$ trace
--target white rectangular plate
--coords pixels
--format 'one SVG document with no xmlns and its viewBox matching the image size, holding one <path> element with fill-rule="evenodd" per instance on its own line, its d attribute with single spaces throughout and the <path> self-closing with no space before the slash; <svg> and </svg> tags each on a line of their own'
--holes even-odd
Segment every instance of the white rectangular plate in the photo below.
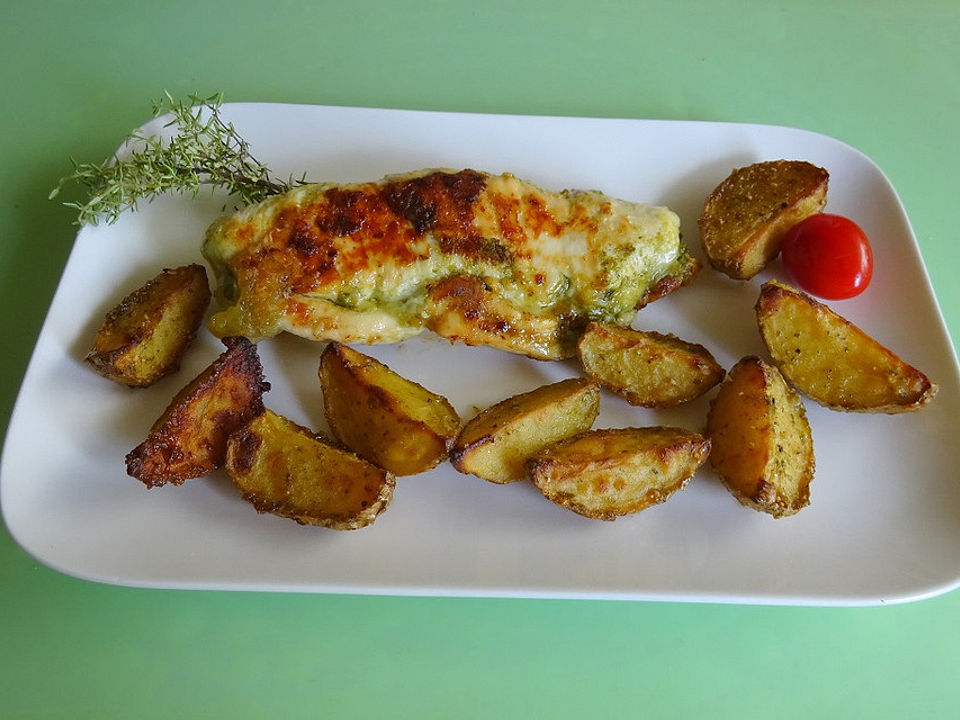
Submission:
<svg viewBox="0 0 960 720">
<path fill-rule="evenodd" d="M 595 188 L 625 199 L 668 205 L 680 214 L 686 243 L 699 254 L 696 220 L 705 195 L 735 167 L 770 158 L 806 159 L 831 171 L 828 210 L 855 218 L 873 241 L 876 263 L 874 282 L 862 296 L 832 306 L 933 378 L 941 388 L 931 407 L 899 417 L 836 413 L 806 401 L 818 461 L 810 508 L 781 521 L 741 507 L 706 467 L 668 502 L 610 524 L 583 518 L 547 502 L 528 482 L 499 487 L 443 466 L 420 476 L 399 478 L 393 503 L 371 528 L 338 533 L 256 513 L 237 493 L 224 473 L 150 491 L 125 474 L 124 459 L 178 390 L 223 349 L 203 330 L 179 374 L 143 391 L 117 387 L 81 363 L 105 311 L 161 268 L 199 261 L 204 228 L 223 210 L 223 198 L 164 198 L 107 226 L 88 227 L 79 234 L 28 369 L 6 438 L 0 487 L 4 519 L 17 542 L 40 561 L 67 574 L 98 581 L 148 587 L 430 595 L 549 597 L 842 605 L 907 601 L 937 594 L 960 585 L 960 448 L 954 437 L 960 401 L 957 361 L 902 205 L 884 174 L 864 155 L 832 138 L 796 129 L 739 124 L 473 115 L 308 106 L 236 104 L 224 111 L 274 173 L 328 181 L 361 181 L 424 167 L 472 168 L 517 174 L 547 188 Z M 577 374 L 575 362 L 543 363 L 483 348 L 465 348 L 425 335 L 399 345 L 373 347 L 369 352 L 405 375 L 448 397 L 463 417 L 519 391 Z M 641 311 L 634 327 L 664 331 L 707 346 L 726 368 L 746 354 L 764 354 L 752 311 L 761 281 L 782 271 L 775 263 L 763 276 L 740 284 L 706 268 L 694 283 Z M 304 425 L 325 429 L 316 367 L 322 345 L 283 336 L 260 344 L 270 391 L 267 406 Z M 710 395 L 676 410 L 657 411 L 634 408 L 605 393 L 597 427 L 673 424 L 702 431 Z"/>
</svg>

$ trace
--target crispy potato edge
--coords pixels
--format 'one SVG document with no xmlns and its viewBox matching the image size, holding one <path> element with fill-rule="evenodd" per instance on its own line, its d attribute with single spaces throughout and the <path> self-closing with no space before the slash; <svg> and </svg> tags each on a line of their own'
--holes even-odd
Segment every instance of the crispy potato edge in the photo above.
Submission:
<svg viewBox="0 0 960 720">
<path fill-rule="evenodd" d="M 148 387 L 164 377 L 178 371 L 184 354 L 196 336 L 211 298 L 206 271 L 202 265 L 192 264 L 173 268 L 166 268 L 123 298 L 118 305 L 109 310 L 94 339 L 93 345 L 83 360 L 103 377 L 132 388 Z M 183 326 L 178 334 L 162 348 L 163 362 L 157 362 L 155 368 L 148 370 L 148 359 L 141 358 L 139 354 L 145 344 L 152 340 L 166 311 L 172 303 L 179 303 L 184 311 Z M 124 332 L 124 321 L 139 310 L 145 315 L 136 326 Z M 123 338 L 118 344 L 115 333 L 120 333 Z M 168 285 L 167 292 L 158 295 Z"/>
<path fill-rule="evenodd" d="M 591 393 L 597 410 L 592 413 L 592 423 L 599 411 L 599 384 L 589 378 L 568 378 L 568 379 L 542 386 L 529 391 L 508 397 L 484 409 L 464 424 L 449 453 L 449 460 L 456 470 L 464 474 L 477 474 L 468 468 L 469 458 L 473 453 L 495 442 L 505 428 L 517 422 L 518 416 L 510 416 L 506 422 L 494 426 L 475 437 L 469 439 L 465 437 L 478 426 L 482 426 L 494 414 L 508 409 L 511 404 L 521 402 L 546 388 L 566 384 L 576 388 L 558 402 L 562 402 L 582 392 Z M 491 482 L 504 483 L 522 479 L 518 477 L 511 480 L 495 480 L 488 478 L 482 478 Z"/>
<path fill-rule="evenodd" d="M 812 433 L 802 399 L 775 367 L 755 356 L 746 356 L 732 367 L 718 393 L 711 399 L 706 432 L 712 443 L 709 463 L 725 487 L 741 505 L 780 518 L 793 515 L 810 504 L 810 486 L 814 478 L 816 465 Z M 749 402 L 751 398 L 764 403 L 763 416 L 757 426 L 737 425 L 733 433 L 722 433 L 714 424 L 724 404 Z M 735 477 L 737 469 L 720 460 L 717 456 L 732 451 L 727 440 L 731 435 L 737 446 L 733 451 L 764 458 L 757 477 Z M 800 453 L 791 479 L 798 487 L 798 496 L 792 500 L 782 493 L 780 485 L 767 475 L 772 465 L 780 477 L 791 468 L 790 458 L 781 456 L 794 443 L 800 443 Z M 749 372 L 757 372 L 762 387 L 752 389 L 744 375 Z M 785 422 L 796 424 L 797 435 L 784 438 Z M 782 391 L 786 405 L 773 396 L 778 390 Z M 739 424 L 745 413 L 742 409 L 737 415 Z M 741 388 L 745 381 L 748 387 Z"/>
<path fill-rule="evenodd" d="M 307 525 L 341 531 L 359 529 L 370 526 L 391 504 L 395 488 L 395 475 L 370 463 L 336 442 L 331 442 L 323 435 L 265 408 L 264 414 L 253 418 L 235 431 L 228 438 L 225 470 L 245 501 L 249 503 L 260 514 L 269 514 L 291 520 L 301 525 Z M 255 463 L 255 456 L 263 447 L 265 439 L 254 430 L 253 423 L 262 420 L 268 421 L 274 419 L 284 427 L 284 431 L 298 434 L 309 440 L 323 445 L 331 451 L 348 456 L 354 461 L 363 465 L 381 477 L 381 483 L 376 498 L 359 512 L 347 515 L 333 514 L 321 517 L 310 514 L 283 501 L 269 499 L 242 487 L 240 477 L 244 473 L 249 472 Z"/>
<path fill-rule="evenodd" d="M 368 461 L 381 465 L 397 475 L 404 476 L 422 473 L 446 460 L 463 425 L 462 420 L 448 399 L 401 375 L 376 359 L 336 342 L 332 342 L 322 351 L 318 373 L 323 391 L 324 413 L 333 435 L 340 443 Z M 435 451 L 425 454 L 418 461 L 411 460 L 400 465 L 383 461 L 392 448 L 377 449 L 364 439 L 358 439 L 347 427 L 357 423 L 347 423 L 342 413 L 350 411 L 341 403 L 342 389 L 337 387 L 333 374 L 338 370 L 347 374 L 356 385 L 368 393 L 370 400 L 392 420 L 394 434 L 421 438 L 421 450 L 425 443 L 436 445 Z M 449 421 L 449 427 L 438 429 L 425 420 L 414 417 L 407 412 L 406 403 L 388 389 L 372 381 L 359 363 L 373 365 L 373 374 L 388 373 L 403 384 L 414 387 L 429 397 L 430 401 L 439 403 L 444 417 Z M 400 431 L 406 427 L 406 434 Z"/>
<path fill-rule="evenodd" d="M 153 424 L 145 440 L 126 455 L 127 474 L 140 480 L 149 488 L 166 484 L 181 485 L 185 480 L 202 476 L 222 465 L 225 457 L 227 436 L 235 429 L 265 411 L 262 396 L 271 386 L 264 380 L 262 367 L 255 345 L 245 338 L 232 337 L 223 339 L 227 349 L 204 370 L 177 393 L 163 413 Z M 242 378 L 246 397 L 232 396 L 233 411 L 220 411 L 214 421 L 210 436 L 200 437 L 197 419 L 190 415 L 190 410 L 207 395 L 214 394 L 218 391 L 221 380 L 226 374 Z M 204 450 L 191 456 L 188 450 L 198 444 Z"/>
<path fill-rule="evenodd" d="M 610 522 L 622 517 L 639 513 L 648 508 L 663 503 L 686 486 L 708 459 L 712 441 L 705 435 L 679 427 L 665 426 L 606 428 L 588 430 L 548 446 L 527 461 L 528 475 L 535 486 L 551 502 L 586 518 Z M 567 494 L 556 493 L 548 484 L 552 481 L 551 474 L 558 469 L 571 469 L 580 475 L 592 472 L 614 472 L 627 460 L 622 457 L 592 457 L 575 460 L 562 458 L 564 451 L 585 441 L 624 437 L 629 438 L 638 434 L 660 434 L 669 436 L 671 442 L 655 449 L 638 449 L 637 454 L 646 453 L 656 454 L 658 460 L 665 461 L 670 455 L 683 454 L 690 458 L 687 467 L 668 483 L 661 486 L 647 488 L 644 494 L 624 509 L 598 510 Z M 607 500 L 613 504 L 613 497 Z"/>
<path fill-rule="evenodd" d="M 790 227 L 805 218 L 822 211 L 826 204 L 830 174 L 824 169 L 806 161 L 781 159 L 755 163 L 734 169 L 706 198 L 698 222 L 702 246 L 709 262 L 714 269 L 736 280 L 746 280 L 755 276 L 779 254 L 781 238 Z M 768 205 L 762 206 L 753 196 L 751 187 L 779 184 L 785 185 L 782 190 L 787 194 L 779 204 L 766 197 Z M 736 228 L 733 224 L 743 220 L 742 214 L 766 216 L 750 232 L 751 224 L 739 229 L 739 240 L 729 239 Z M 742 192 L 747 196 L 739 208 L 732 206 Z"/>
<path fill-rule="evenodd" d="M 582 368 L 588 377 L 606 389 L 617 394 L 631 405 L 650 408 L 662 408 L 673 407 L 693 400 L 705 394 L 722 381 L 725 375 L 725 370 L 705 346 L 684 340 L 672 334 L 637 330 L 591 321 L 579 339 L 577 345 L 577 354 Z M 617 381 L 603 374 L 588 350 L 591 344 L 599 350 L 604 342 L 618 346 L 615 350 L 627 351 L 643 340 L 665 351 L 686 356 L 699 372 L 691 372 L 686 379 L 692 379 L 681 393 L 663 387 L 656 393 L 643 395 L 627 381 Z M 630 369 L 625 366 L 621 376 L 626 377 Z M 703 382 L 696 382 L 695 377 L 701 378 Z"/>
<path fill-rule="evenodd" d="M 832 309 L 804 292 L 780 281 L 770 280 L 762 284 L 755 310 L 760 334 L 774 363 L 789 383 L 819 404 L 832 410 L 847 412 L 897 414 L 916 411 L 928 405 L 938 393 L 939 387 L 924 373 L 901 358 L 894 352 L 867 333 L 861 328 Z M 798 378 L 783 359 L 787 353 L 766 333 L 764 320 L 777 312 L 778 305 L 791 300 L 803 303 L 811 309 L 820 322 L 834 322 L 845 328 L 888 359 L 891 364 L 898 366 L 919 385 L 917 390 L 904 399 L 878 405 L 870 405 L 838 402 L 812 389 L 811 385 Z"/>
</svg>

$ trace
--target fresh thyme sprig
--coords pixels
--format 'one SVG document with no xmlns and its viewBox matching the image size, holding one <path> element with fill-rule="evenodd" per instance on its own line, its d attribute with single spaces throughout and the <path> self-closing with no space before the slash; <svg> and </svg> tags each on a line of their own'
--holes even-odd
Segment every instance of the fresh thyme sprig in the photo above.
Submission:
<svg viewBox="0 0 960 720">
<path fill-rule="evenodd" d="M 304 180 L 278 181 L 272 177 L 268 168 L 251 154 L 249 145 L 221 115 L 222 93 L 206 97 L 191 94 L 186 101 L 175 100 L 168 92 L 165 97 L 153 105 L 154 116 L 172 115 L 165 127 L 176 126 L 177 133 L 168 140 L 134 131 L 127 139 L 129 154 L 122 158 L 114 156 L 99 164 L 74 162 L 74 172 L 60 180 L 48 197 L 55 198 L 67 184 L 76 183 L 88 190 L 85 202 L 68 201 L 63 204 L 78 211 L 76 223 L 96 225 L 101 218 L 112 224 L 126 209 L 136 209 L 140 199 L 149 201 L 166 192 L 188 193 L 195 197 L 203 186 L 222 188 L 245 204 L 257 203 L 269 196 L 287 191 Z"/>
</svg>

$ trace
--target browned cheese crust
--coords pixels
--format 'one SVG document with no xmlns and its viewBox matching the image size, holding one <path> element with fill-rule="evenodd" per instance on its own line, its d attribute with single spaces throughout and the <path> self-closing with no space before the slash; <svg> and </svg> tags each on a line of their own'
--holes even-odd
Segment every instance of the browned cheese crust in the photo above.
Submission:
<svg viewBox="0 0 960 720">
<path fill-rule="evenodd" d="M 427 328 L 454 341 L 491 346 L 545 360 L 572 356 L 575 339 L 589 319 L 598 318 L 628 325 L 637 309 L 690 281 L 699 269 L 699 262 L 688 254 L 679 237 L 679 218 L 668 209 L 626 202 L 591 191 L 550 192 L 507 174 L 492 175 L 468 169 L 424 171 L 368 183 L 304 186 L 212 224 L 203 249 L 217 273 L 223 309 L 211 318 L 210 329 L 217 335 L 241 334 L 254 339 L 287 331 L 315 339 L 354 343 L 397 342 Z"/>
</svg>

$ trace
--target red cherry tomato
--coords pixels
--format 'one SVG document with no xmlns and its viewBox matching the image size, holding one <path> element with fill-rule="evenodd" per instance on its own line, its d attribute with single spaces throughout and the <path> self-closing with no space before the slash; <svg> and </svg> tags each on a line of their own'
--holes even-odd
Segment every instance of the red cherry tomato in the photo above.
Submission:
<svg viewBox="0 0 960 720">
<path fill-rule="evenodd" d="M 845 299 L 860 294 L 868 285 L 872 277 L 873 263 L 872 251 L 867 237 L 856 223 L 842 216 L 823 213 L 808 217 L 790 228 L 782 241 L 781 254 L 784 264 L 795 283 L 806 291 L 823 299 Z"/>
</svg>

